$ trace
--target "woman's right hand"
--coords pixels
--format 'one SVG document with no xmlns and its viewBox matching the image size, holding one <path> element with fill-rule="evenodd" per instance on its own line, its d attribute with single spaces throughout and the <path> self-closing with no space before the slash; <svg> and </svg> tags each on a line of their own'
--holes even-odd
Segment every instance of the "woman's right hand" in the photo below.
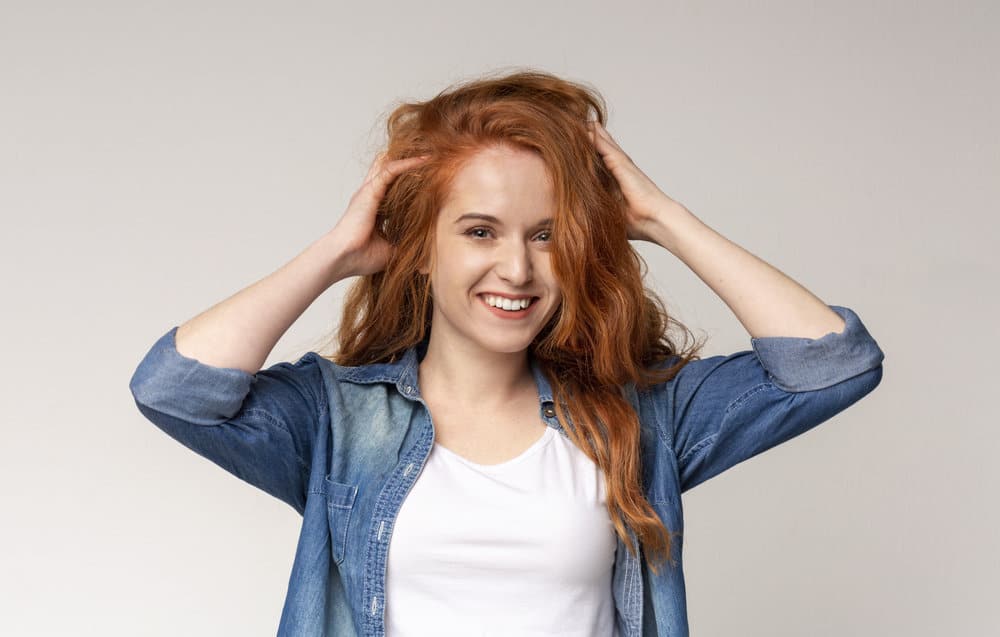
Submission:
<svg viewBox="0 0 1000 637">
<path fill-rule="evenodd" d="M 330 233 L 341 250 L 347 276 L 360 276 L 372 274 L 385 268 L 393 247 L 375 231 L 375 225 L 377 209 L 390 183 L 400 174 L 419 165 L 430 156 L 426 155 L 388 161 L 384 154 L 379 154 L 372 163 L 361 187 L 354 193 L 344 214 Z"/>
</svg>

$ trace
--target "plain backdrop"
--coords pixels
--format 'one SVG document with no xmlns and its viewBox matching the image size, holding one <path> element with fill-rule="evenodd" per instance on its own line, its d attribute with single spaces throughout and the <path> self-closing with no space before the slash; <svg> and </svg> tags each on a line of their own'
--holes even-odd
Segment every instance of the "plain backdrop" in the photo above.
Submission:
<svg viewBox="0 0 1000 637">
<path fill-rule="evenodd" d="M 7 635 L 272 636 L 277 629 L 301 521 L 295 511 L 180 446 L 140 416 L 127 386 L 131 374 L 154 341 L 169 329 L 277 269 L 335 224 L 384 139 L 384 117 L 399 101 L 429 98 L 452 83 L 499 69 L 533 67 L 592 84 L 609 100 L 609 131 L 656 184 L 715 229 L 793 277 L 826 302 L 854 309 L 886 353 L 883 382 L 870 396 L 812 431 L 751 459 L 685 494 L 685 564 L 691 632 L 700 636 L 978 636 L 1000 632 L 996 430 L 998 230 L 998 4 L 990 2 L 620 2 L 364 3 L 248 1 L 50 2 L 0 2 L 0 188 L 3 327 L 0 565 L 0 633 Z M 750 348 L 749 336 L 726 306 L 683 263 L 653 244 L 637 243 L 650 268 L 650 282 L 681 321 L 712 336 L 704 356 Z M 348 280 L 323 294 L 279 342 L 266 364 L 297 359 L 334 328 Z"/>
</svg>

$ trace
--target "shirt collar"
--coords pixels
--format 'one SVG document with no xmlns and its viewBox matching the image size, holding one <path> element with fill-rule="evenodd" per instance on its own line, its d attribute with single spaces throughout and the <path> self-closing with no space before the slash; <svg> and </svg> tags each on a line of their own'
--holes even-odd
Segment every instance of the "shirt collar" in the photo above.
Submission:
<svg viewBox="0 0 1000 637">
<path fill-rule="evenodd" d="M 387 382 L 395 384 L 399 392 L 405 396 L 415 398 L 420 396 L 418 384 L 418 364 L 425 354 L 429 341 L 429 335 L 422 340 L 409 348 L 393 362 L 372 364 L 353 367 L 338 366 L 338 379 L 355 383 L 367 384 L 379 382 Z M 553 403 L 551 385 L 542 370 L 541 366 L 534 356 L 529 353 L 529 362 L 538 391 L 540 404 Z"/>
</svg>

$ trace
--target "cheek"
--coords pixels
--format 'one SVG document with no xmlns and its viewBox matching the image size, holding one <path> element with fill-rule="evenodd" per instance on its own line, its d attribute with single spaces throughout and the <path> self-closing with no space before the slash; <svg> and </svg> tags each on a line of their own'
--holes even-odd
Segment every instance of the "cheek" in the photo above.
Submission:
<svg viewBox="0 0 1000 637">
<path fill-rule="evenodd" d="M 489 259 L 480 252 L 452 248 L 438 258 L 437 266 L 430 276 L 436 288 L 440 290 L 451 290 L 458 293 L 476 285 L 489 272 L 490 266 Z"/>
<path fill-rule="evenodd" d="M 446 273 L 456 285 L 467 285 L 475 283 L 481 279 L 488 273 L 492 266 L 489 256 L 482 250 L 464 250 L 460 248 L 454 248 L 446 258 L 446 263 L 442 264 L 442 273 Z"/>
<path fill-rule="evenodd" d="M 545 286 L 551 291 L 559 289 L 559 284 L 552 269 L 550 260 L 546 258 L 538 261 L 536 265 L 536 276 L 545 282 Z"/>
</svg>

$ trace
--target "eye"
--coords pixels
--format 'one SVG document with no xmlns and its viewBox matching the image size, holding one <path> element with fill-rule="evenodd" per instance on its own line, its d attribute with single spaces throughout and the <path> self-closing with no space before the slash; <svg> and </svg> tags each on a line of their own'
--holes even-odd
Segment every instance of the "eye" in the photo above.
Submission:
<svg viewBox="0 0 1000 637">
<path fill-rule="evenodd" d="M 481 231 L 484 232 L 491 232 L 490 228 L 482 227 L 476 227 L 468 230 L 463 234 L 471 236 L 475 238 L 485 238 L 478 235 L 473 234 Z"/>
<path fill-rule="evenodd" d="M 493 233 L 491 228 L 481 226 L 472 228 L 464 232 L 465 235 L 478 239 L 484 239 L 488 237 L 476 233 L 484 232 L 485 233 Z M 551 230 L 543 230 L 538 236 L 545 236 L 541 241 L 547 242 L 551 241 Z"/>
</svg>

